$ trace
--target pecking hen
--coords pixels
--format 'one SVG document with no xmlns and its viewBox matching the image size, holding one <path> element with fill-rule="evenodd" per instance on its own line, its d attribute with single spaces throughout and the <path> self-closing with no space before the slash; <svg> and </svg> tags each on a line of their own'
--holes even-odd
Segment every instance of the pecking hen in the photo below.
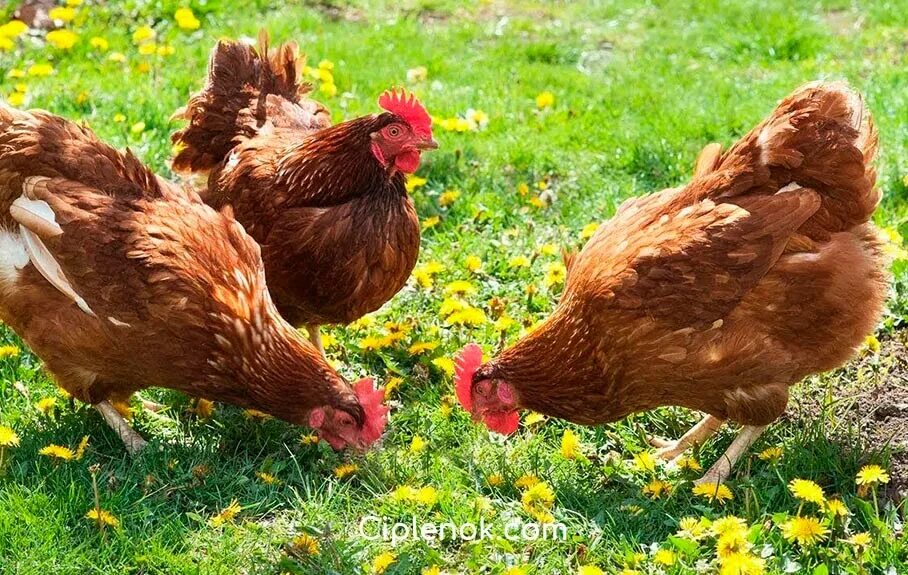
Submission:
<svg viewBox="0 0 908 575">
<path fill-rule="evenodd" d="M 586 425 L 609 423 L 633 413 L 671 404 L 705 412 L 705 419 L 677 441 L 661 443 L 660 456 L 675 459 L 687 448 L 710 437 L 726 419 L 744 426 L 723 457 L 707 472 L 700 482 L 722 482 L 738 458 L 786 408 L 790 387 L 806 376 L 839 367 L 850 358 L 880 317 L 888 284 L 876 231 L 870 220 L 880 198 L 872 165 L 878 137 L 861 97 L 842 83 L 814 83 L 803 86 L 781 102 L 772 114 L 722 155 L 715 145 L 705 150 L 689 185 L 626 201 L 577 254 L 567 255 L 568 279 L 556 310 L 539 328 L 485 364 L 479 347 L 471 343 L 458 360 L 457 391 L 464 406 L 491 428 L 506 433 L 518 428 L 516 409 L 524 408 Z"/>
<path fill-rule="evenodd" d="M 266 289 L 259 247 L 228 213 L 212 210 L 194 194 L 159 179 L 129 152 L 123 154 L 100 142 L 89 130 L 47 112 L 14 110 L 0 101 L 0 318 L 22 337 L 62 387 L 78 399 L 94 405 L 134 453 L 146 443 L 111 405 L 146 387 L 157 386 L 260 410 L 288 421 L 314 426 L 333 447 L 364 447 L 376 440 L 384 427 L 387 410 L 369 378 L 351 386 L 329 366 L 317 350 L 278 314 Z"/>
<path fill-rule="evenodd" d="M 179 150 L 173 162 L 174 170 L 207 175 L 207 187 L 201 197 L 213 207 L 231 206 L 238 221 L 261 246 L 268 284 L 280 312 L 292 325 L 308 328 L 312 342 L 321 349 L 318 325 L 350 322 L 380 307 L 403 287 L 417 260 L 420 238 L 418 216 L 405 188 L 405 176 L 418 168 L 422 151 L 438 147 L 432 136 L 430 116 L 415 97 L 404 92 L 386 91 L 378 101 L 385 112 L 332 125 L 327 108 L 305 96 L 311 87 L 300 79 L 303 60 L 294 43 L 283 44 L 269 54 L 267 36 L 262 32 L 258 49 L 239 42 L 220 41 L 211 55 L 207 85 L 174 115 L 190 123 L 172 136 Z"/>
</svg>

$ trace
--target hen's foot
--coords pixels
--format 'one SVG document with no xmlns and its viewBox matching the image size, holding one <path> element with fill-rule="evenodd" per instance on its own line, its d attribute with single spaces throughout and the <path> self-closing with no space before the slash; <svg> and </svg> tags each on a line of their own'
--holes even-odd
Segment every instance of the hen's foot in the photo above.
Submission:
<svg viewBox="0 0 908 575">
<path fill-rule="evenodd" d="M 657 448 L 656 456 L 664 460 L 669 461 L 675 460 L 679 457 L 689 448 L 705 441 L 715 434 L 721 426 L 724 421 L 708 414 L 699 422 L 679 439 L 674 441 L 667 440 L 653 437 L 649 439 L 650 444 Z"/>
<path fill-rule="evenodd" d="M 707 484 L 720 484 L 725 482 L 728 478 L 733 467 L 740 458 L 765 430 L 767 426 L 744 426 L 736 437 L 726 451 L 701 478 L 695 481 L 696 485 Z"/>
<path fill-rule="evenodd" d="M 147 399 L 137 394 L 139 400 L 144 409 L 152 412 L 157 413 L 167 408 L 167 406 L 163 404 Z"/>
<path fill-rule="evenodd" d="M 319 326 L 314 324 L 312 325 L 308 325 L 306 329 L 307 329 L 309 336 L 309 341 L 313 344 L 323 357 L 326 357 L 321 338 Z"/>
<path fill-rule="evenodd" d="M 128 453 L 133 456 L 137 455 L 148 443 L 135 431 L 131 428 L 129 424 L 125 419 L 109 401 L 103 401 L 94 406 L 99 412 L 108 424 L 114 430 L 124 443 Z"/>
</svg>

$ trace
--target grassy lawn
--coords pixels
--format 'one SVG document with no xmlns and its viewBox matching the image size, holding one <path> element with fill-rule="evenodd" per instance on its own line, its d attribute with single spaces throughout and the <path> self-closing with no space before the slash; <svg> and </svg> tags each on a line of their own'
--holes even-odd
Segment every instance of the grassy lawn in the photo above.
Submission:
<svg viewBox="0 0 908 575">
<path fill-rule="evenodd" d="M 349 377 L 370 374 L 391 385 L 392 419 L 381 448 L 359 458 L 304 441 L 307 431 L 218 404 L 208 418 L 189 398 L 157 389 L 147 395 L 173 406 L 157 415 L 136 411 L 136 425 L 152 444 L 134 460 L 94 410 L 69 403 L 14 334 L 1 327 L 0 378 L 0 424 L 15 429 L 20 444 L 0 449 L 0 573 L 408 573 L 586 573 L 718 573 L 716 538 L 684 520 L 689 532 L 676 535 L 683 518 L 741 517 L 747 524 L 744 543 L 764 563 L 722 573 L 907 573 L 908 546 L 901 526 L 908 513 L 898 494 L 908 486 L 904 436 L 908 388 L 908 260 L 896 260 L 890 308 L 875 338 L 849 366 L 795 387 L 790 410 L 757 444 L 727 483 L 734 499 L 720 503 L 692 494 L 693 470 L 648 469 L 646 433 L 677 436 L 696 420 L 696 414 L 667 408 L 595 429 L 551 420 L 537 421 L 505 441 L 473 425 L 453 402 L 450 359 L 467 341 L 478 341 L 490 353 L 548 314 L 560 291 L 560 247 L 581 245 L 584 226 L 607 219 L 622 200 L 686 181 L 698 151 L 711 140 L 731 144 L 801 82 L 845 78 L 864 93 L 880 130 L 879 182 L 885 198 L 876 218 L 894 240 L 908 232 L 908 6 L 898 1 L 817 0 L 794 7 L 782 0 L 513 2 L 440 0 L 287 2 L 210 0 L 85 0 L 66 27 L 79 35 L 71 49 L 50 47 L 37 30 L 0 49 L 0 96 L 86 122 L 112 145 L 131 148 L 158 172 L 169 177 L 171 114 L 203 82 L 208 52 L 219 37 L 252 37 L 264 26 L 276 40 L 298 40 L 313 67 L 328 59 L 337 91 L 315 80 L 316 94 L 339 120 L 377 111 L 376 96 L 393 84 L 412 87 L 438 121 L 440 150 L 427 156 L 412 191 L 425 227 L 418 277 L 380 312 L 346 329 L 335 329 L 329 354 Z M 362 516 L 409 522 L 488 522 L 495 536 L 481 541 L 371 541 L 356 533 Z M 567 532 L 564 540 L 523 540 L 504 537 L 510 520 L 535 524 L 522 501 L 535 495 Z M 813 480 L 850 510 L 845 518 L 793 497 L 787 485 L 794 478 Z M 797 514 L 821 519 L 827 531 L 814 545 L 789 541 L 780 527 Z M 891 483 L 859 492 L 855 474 L 871 462 L 890 469 Z M 484 312 L 473 325 L 451 324 L 441 305 L 460 299 Z M 735 430 L 726 430 L 693 455 L 705 468 L 725 449 Z M 75 449 L 85 435 L 90 440 L 81 458 L 63 462 L 38 453 L 51 443 Z M 103 529 L 84 515 L 95 506 L 94 480 L 101 505 L 120 525 Z M 191 6 L 201 26 L 195 31 L 179 29 L 173 15 L 180 6 Z M 173 47 L 154 50 L 137 45 L 132 35 L 145 24 L 155 29 L 157 45 Z M 579 438 L 581 456 L 565 457 L 561 447 L 567 429 Z M 757 457 L 772 446 L 782 449 L 780 459 Z M 17 0 L 0 11 L 0 24 L 12 14 Z M 526 475 L 544 481 L 544 487 L 528 487 Z M 105 39 L 106 51 L 91 45 L 95 36 Z M 866 546 L 850 538 L 869 532 Z M 36 77 L 46 62 L 54 73 Z"/>
</svg>

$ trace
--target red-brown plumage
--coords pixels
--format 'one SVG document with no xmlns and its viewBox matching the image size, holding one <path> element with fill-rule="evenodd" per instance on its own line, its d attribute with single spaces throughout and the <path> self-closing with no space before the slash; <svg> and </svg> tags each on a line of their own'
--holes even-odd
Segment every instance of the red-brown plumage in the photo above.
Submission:
<svg viewBox="0 0 908 575">
<path fill-rule="evenodd" d="M 175 169 L 198 172 L 210 171 L 204 200 L 215 207 L 231 205 L 237 218 L 262 246 L 269 286 L 282 315 L 295 326 L 350 322 L 380 307 L 404 285 L 416 261 L 419 247 L 419 224 L 415 209 L 405 190 L 405 172 L 416 170 L 420 152 L 434 146 L 428 115 L 419 103 L 404 93 L 383 96 L 384 105 L 396 111 L 362 117 L 332 126 L 326 108 L 304 97 L 309 88 L 297 79 L 302 63 L 294 44 L 285 44 L 269 56 L 264 41 L 258 50 L 240 43 L 220 42 L 212 54 L 208 83 L 180 114 L 191 123 L 173 137 L 184 149 L 174 158 Z"/>
<path fill-rule="evenodd" d="M 585 424 L 600 424 L 663 405 L 683 406 L 751 426 L 763 426 L 775 420 L 785 409 L 789 387 L 808 375 L 834 368 L 846 361 L 878 321 L 885 297 L 886 279 L 876 235 L 870 217 L 880 198 L 871 162 L 876 150 L 876 132 L 860 97 L 842 84 L 809 84 L 791 95 L 763 122 L 723 155 L 714 146 L 705 150 L 689 185 L 626 201 L 611 220 L 602 225 L 579 254 L 571 256 L 565 291 L 554 313 L 539 328 L 478 369 L 472 380 L 473 413 L 523 408 Z M 497 395 L 506 386 L 507 406 Z"/>
<path fill-rule="evenodd" d="M 88 130 L 47 112 L 23 112 L 0 106 L 0 317 L 26 341 L 62 386 L 78 399 L 94 404 L 127 399 L 136 390 L 156 385 L 260 410 L 297 424 L 306 424 L 312 409 L 347 414 L 356 424 L 356 433 L 343 432 L 347 443 L 365 444 L 373 442 L 386 417 L 370 394 L 368 406 L 359 401 L 367 390 L 362 386 L 354 390 L 277 312 L 266 287 L 260 249 L 235 220 L 206 206 L 196 194 L 161 180 L 129 153 L 123 154 L 103 144 Z"/>
</svg>

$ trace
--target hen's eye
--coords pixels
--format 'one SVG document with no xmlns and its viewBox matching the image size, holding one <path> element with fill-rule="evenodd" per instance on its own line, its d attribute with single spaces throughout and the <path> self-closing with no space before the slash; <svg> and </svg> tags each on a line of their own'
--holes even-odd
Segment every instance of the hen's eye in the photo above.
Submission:
<svg viewBox="0 0 908 575">
<path fill-rule="evenodd" d="M 388 135 L 395 138 L 401 136 L 402 132 L 401 128 L 397 126 L 390 126 L 388 129 Z"/>
</svg>

